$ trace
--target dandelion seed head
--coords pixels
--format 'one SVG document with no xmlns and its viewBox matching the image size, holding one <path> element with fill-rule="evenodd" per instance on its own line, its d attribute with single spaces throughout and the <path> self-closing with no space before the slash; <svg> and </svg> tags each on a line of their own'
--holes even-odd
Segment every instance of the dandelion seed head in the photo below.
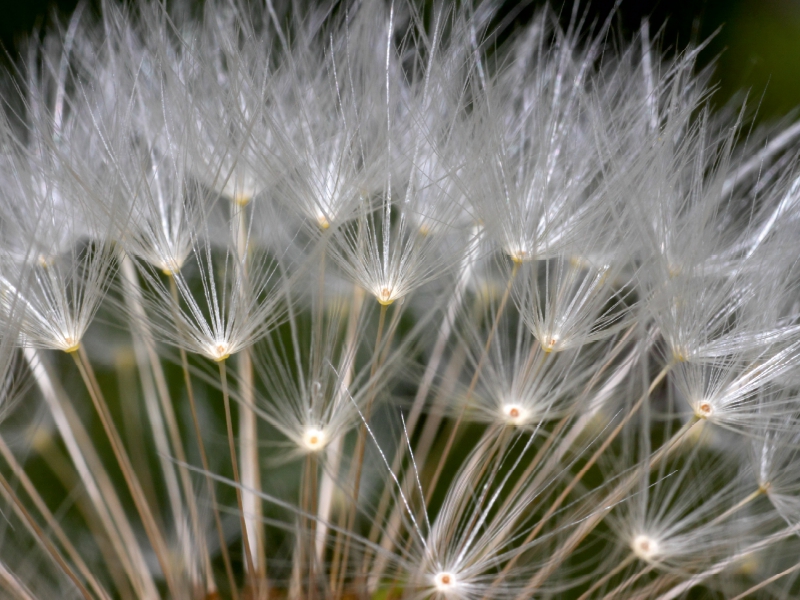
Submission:
<svg viewBox="0 0 800 600">
<path fill-rule="evenodd" d="M 0 81 L 0 317 L 0 417 L 17 382 L 5 363 L 15 358 L 54 418 L 35 421 L 30 448 L 46 456 L 57 437 L 96 510 L 97 546 L 69 521 L 82 543 L 65 553 L 64 572 L 102 597 L 192 594 L 217 600 L 215 577 L 223 558 L 232 592 L 248 593 L 253 557 L 280 565 L 276 579 L 251 582 L 282 597 L 325 597 L 333 580 L 340 599 L 392 592 L 408 598 L 510 598 L 579 593 L 591 581 L 630 597 L 676 582 L 665 598 L 725 572 L 762 578 L 791 564 L 764 556 L 793 556 L 800 512 L 797 471 L 800 308 L 796 253 L 800 179 L 796 174 L 800 124 L 738 150 L 739 126 L 705 108 L 709 82 L 693 70 L 696 49 L 662 63 L 646 29 L 621 54 L 607 44 L 608 25 L 585 37 L 577 26 L 563 32 L 550 8 L 518 35 L 490 35 L 504 2 L 436 3 L 432 11 L 418 11 L 412 0 L 395 3 L 323 3 L 318 11 L 290 1 L 242 12 L 234 4 L 211 0 L 200 23 L 145 0 L 139 12 L 112 7 L 98 28 L 78 18 L 34 45 L 15 85 Z M 106 494 L 81 454 L 94 446 L 94 432 L 76 436 L 60 396 L 79 401 L 61 367 L 36 348 L 82 353 L 87 344 L 120 384 L 121 404 L 148 419 L 124 424 L 166 461 L 151 473 L 157 494 L 134 493 L 139 516 L 106 511 Z M 210 495 L 198 505 L 216 510 L 215 483 L 236 487 L 242 542 L 198 511 L 179 421 L 168 399 L 175 386 L 154 347 L 164 341 L 220 364 L 220 387 L 239 402 L 238 453 L 231 438 L 231 464 L 202 461 Z M 5 527 L 13 538 L 0 559 L 0 579 L 21 597 L 63 597 L 40 587 L 65 578 L 35 577 L 36 544 L 13 544 L 26 527 Z M 484 424 L 451 454 L 434 443 L 439 425 L 460 427 L 461 415 Z M 116 337 L 101 326 L 84 335 L 109 286 L 107 321 L 124 301 L 129 330 Z M 639 568 L 596 561 L 579 572 L 572 568 L 593 547 L 610 556 L 613 541 Z M 217 383 L 184 361 L 186 396 L 206 400 Z M 762 445 L 749 468 L 733 437 L 741 428 Z M 86 362 L 81 372 L 101 418 L 107 410 Z M 310 460 L 303 469 L 282 469 L 260 479 L 261 469 L 300 457 Z M 119 591 L 102 562 L 106 546 L 125 586 Z M 153 461 L 149 453 L 118 465 L 134 475 Z M 412 394 L 414 402 L 398 431 L 392 416 Z M 219 431 L 218 411 L 204 412 L 204 423 Z M 266 484 L 277 477 L 289 485 L 275 496 Z M 361 302 L 367 293 L 382 306 L 375 339 L 375 303 Z M 266 545 L 275 530 L 295 543 Z M 654 354 L 669 364 L 653 379 Z M 583 465 L 563 494 L 559 482 Z M 167 511 L 173 517 L 161 528 L 152 518 Z M 228 547 L 249 560 L 229 564 Z M 342 502 L 338 489 L 354 490 L 353 502 Z M 791 597 L 799 583 L 787 577 L 784 592 Z M 238 354 L 229 377 L 223 361 Z M 26 490 L 19 508 L 38 498 Z M 140 370 L 142 386 L 125 385 Z M 687 425 L 668 438 L 679 418 Z M 24 98 L 5 98 L 13 86 Z"/>
</svg>

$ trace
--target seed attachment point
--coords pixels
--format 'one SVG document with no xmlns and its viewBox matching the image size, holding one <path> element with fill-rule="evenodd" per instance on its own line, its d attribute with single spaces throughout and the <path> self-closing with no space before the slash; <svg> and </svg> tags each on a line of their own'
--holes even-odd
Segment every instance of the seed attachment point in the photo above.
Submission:
<svg viewBox="0 0 800 600">
<path fill-rule="evenodd" d="M 221 362 L 225 360 L 230 357 L 231 353 L 231 348 L 229 344 L 225 342 L 220 342 L 209 347 L 207 351 L 207 355 L 215 362 Z"/>
<path fill-rule="evenodd" d="M 645 561 L 652 561 L 659 551 L 659 543 L 653 538 L 643 534 L 638 534 L 633 540 L 631 546 L 632 550 L 636 556 Z"/>
<path fill-rule="evenodd" d="M 556 350 L 558 345 L 560 341 L 560 337 L 557 335 L 547 335 L 541 343 L 542 349 L 546 354 L 549 354 Z"/>
<path fill-rule="evenodd" d="M 63 339 L 61 347 L 61 350 L 69 354 L 76 352 L 80 349 L 80 341 L 68 336 Z"/>
<path fill-rule="evenodd" d="M 375 294 L 379 303 L 384 306 L 387 306 L 392 304 L 396 298 L 393 291 L 390 287 L 383 287 Z"/>
<path fill-rule="evenodd" d="M 513 249 L 508 252 L 510 258 L 515 265 L 520 265 L 525 262 L 531 260 L 531 257 L 527 251 L 523 249 Z"/>
<path fill-rule="evenodd" d="M 502 412 L 508 425 L 517 426 L 521 425 L 526 421 L 528 414 L 527 408 L 515 403 L 507 403 L 502 406 Z"/>
<path fill-rule="evenodd" d="M 456 577 L 453 573 L 447 572 L 439 572 L 434 577 L 434 586 L 437 592 L 444 593 L 452 592 L 457 581 Z"/>
<path fill-rule="evenodd" d="M 701 419 L 706 419 L 710 417 L 713 413 L 713 405 L 707 400 L 702 400 L 695 405 L 695 416 Z"/>
<path fill-rule="evenodd" d="M 314 452 L 322 450 L 325 446 L 327 442 L 327 437 L 324 431 L 318 428 L 310 427 L 303 433 L 303 443 L 307 450 Z"/>
<path fill-rule="evenodd" d="M 181 270 L 182 266 L 182 260 L 175 258 L 167 258 L 160 262 L 162 263 L 159 266 L 163 274 L 169 277 L 176 275 Z"/>
<path fill-rule="evenodd" d="M 232 200 L 235 204 L 240 207 L 244 207 L 248 205 L 252 199 L 252 196 L 248 194 L 238 193 L 233 196 Z"/>
</svg>

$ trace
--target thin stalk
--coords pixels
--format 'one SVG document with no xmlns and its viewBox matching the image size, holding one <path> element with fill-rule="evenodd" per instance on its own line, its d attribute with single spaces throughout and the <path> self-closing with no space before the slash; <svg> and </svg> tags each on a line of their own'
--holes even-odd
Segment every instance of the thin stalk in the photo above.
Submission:
<svg viewBox="0 0 800 600">
<path fill-rule="evenodd" d="M 492 472 L 487 481 L 494 481 L 504 459 L 504 454 L 511 439 L 511 427 L 502 427 L 497 435 L 497 428 L 490 427 L 484 436 L 491 443 L 485 455 L 479 452 L 474 453 L 471 461 L 464 470 L 464 472 L 471 473 L 478 468 L 478 462 L 482 463 L 474 476 L 474 481 L 478 482 L 483 481 L 484 475 L 493 463 Z M 482 515 L 477 507 L 481 506 L 490 490 L 488 485 L 484 485 L 481 493 L 476 502 L 470 522 L 461 530 L 460 535 L 471 533 Z M 475 445 L 478 449 L 484 443 L 482 441 Z M 450 544 L 451 540 L 447 538 L 446 545 Z"/>
<path fill-rule="evenodd" d="M 415 461 L 418 465 L 424 464 L 436 437 L 440 424 L 443 419 L 441 407 L 444 399 L 451 394 L 466 359 L 466 354 L 464 346 L 459 346 L 455 350 L 448 364 L 442 379 L 444 384 L 438 391 L 437 395 L 415 448 Z M 374 564 L 368 567 L 370 575 L 369 584 L 369 589 L 374 590 L 375 586 L 381 578 L 389 562 L 390 553 L 395 544 L 402 525 L 403 511 L 397 507 L 392 510 L 387 526 L 383 527 L 380 545 L 387 552 L 376 552 Z M 416 485 L 416 477 L 412 476 L 408 468 L 404 473 L 404 489 L 407 490 Z M 371 548 L 366 548 L 366 557 L 370 556 Z"/>
<path fill-rule="evenodd" d="M 302 554 L 307 563 L 305 570 L 308 589 L 305 597 L 309 600 L 315 600 L 317 588 L 316 557 L 315 547 L 316 535 L 316 519 L 309 516 L 317 514 L 319 497 L 318 482 L 318 470 L 317 457 L 315 453 L 310 453 L 306 456 L 304 468 L 304 479 L 302 501 L 305 525 L 303 529 L 303 534 L 308 536 L 308 543 L 303 545 Z"/>
<path fill-rule="evenodd" d="M 634 553 L 630 553 L 627 558 L 618 565 L 592 584 L 577 600 L 586 600 L 590 597 L 592 593 L 596 591 L 613 577 L 625 569 L 636 559 L 636 555 Z"/>
<path fill-rule="evenodd" d="M 738 511 L 751 502 L 763 495 L 766 491 L 766 489 L 760 487 L 748 495 L 736 504 L 725 511 L 710 521 L 706 526 L 711 526 L 719 523 Z"/>
<path fill-rule="evenodd" d="M 648 564 L 648 565 L 621 583 L 612 591 L 604 596 L 603 599 L 612 600 L 623 597 L 622 592 L 632 585 L 643 576 L 651 572 L 656 567 L 652 564 Z"/>
<path fill-rule="evenodd" d="M 144 427 L 139 410 L 140 406 L 138 401 L 135 366 L 129 356 L 120 352 L 115 356 L 114 366 L 117 383 L 117 393 L 122 414 L 122 434 L 131 454 L 132 466 L 139 475 L 144 495 L 148 504 L 152 509 L 155 521 L 163 528 L 165 522 L 158 508 L 157 497 L 142 433 Z M 170 464 L 164 473 L 165 485 L 173 513 L 174 522 L 183 523 L 181 505 L 175 475 Z M 170 456 L 165 437 L 154 434 L 156 450 L 160 455 L 162 464 L 168 461 Z"/>
<path fill-rule="evenodd" d="M 247 535 L 250 545 L 248 552 L 255 560 L 254 582 L 258 587 L 258 595 L 262 596 L 266 593 L 262 586 L 266 584 L 267 563 L 264 545 L 263 510 L 261 499 L 255 491 L 261 489 L 258 453 L 258 422 L 254 407 L 254 386 L 252 357 L 249 348 L 244 348 L 238 355 L 239 390 L 241 401 L 239 405 L 239 444 L 241 457 L 242 497 Z M 235 242 L 240 263 L 242 267 L 242 279 L 239 292 L 243 297 L 248 293 L 247 282 L 249 275 L 249 229 L 247 215 L 249 203 L 241 204 L 234 202 L 230 204 L 238 221 Z"/>
<path fill-rule="evenodd" d="M 443 355 L 447 342 L 450 338 L 456 315 L 463 302 L 473 259 L 470 253 L 464 258 L 455 289 L 449 300 L 444 317 L 440 325 L 436 340 L 406 421 L 406 428 L 409 438 L 413 436 L 423 408 Z M 383 516 L 390 500 L 392 490 L 387 486 L 382 495 L 374 524 L 369 537 L 370 541 L 376 541 L 377 533 L 379 529 L 378 523 L 383 522 Z M 405 456 L 406 446 L 402 443 L 396 453 L 392 463 L 392 471 L 397 472 Z"/>
<path fill-rule="evenodd" d="M 240 384 L 239 390 L 241 399 L 239 403 L 239 445 L 241 456 L 242 498 L 249 543 L 248 554 L 254 558 L 254 583 L 260 587 L 265 581 L 267 570 L 263 525 L 263 510 L 261 498 L 253 490 L 261 489 L 258 453 L 258 421 L 254 410 L 253 369 L 252 356 L 248 347 L 238 353 L 237 360 L 238 373 Z"/>
<path fill-rule="evenodd" d="M 651 383 L 646 392 L 638 399 L 625 416 L 573 478 L 558 497 L 548 509 L 538 523 L 526 537 L 520 547 L 527 546 L 541 531 L 548 520 L 560 507 L 577 484 L 581 481 L 583 477 L 610 445 L 628 422 L 636 413 L 655 388 L 664 378 L 672 367 L 672 363 L 666 365 Z M 493 584 L 497 585 L 501 582 L 515 565 L 521 555 L 513 556 L 501 571 Z M 524 593 L 533 588 L 531 583 L 526 588 Z M 520 595 L 520 599 L 528 596 Z M 534 579 L 538 578 L 537 574 Z"/>
<path fill-rule="evenodd" d="M 461 308 L 466 294 L 466 288 L 472 273 L 472 267 L 476 260 L 482 232 L 478 231 L 469 246 L 460 266 L 459 274 L 455 288 L 446 309 L 444 318 L 441 322 L 435 343 L 406 422 L 409 439 L 413 436 L 435 376 L 438 369 L 447 343 L 450 338 L 455 321 L 457 313 Z M 401 445 L 397 457 L 393 463 L 393 470 L 399 469 L 400 464 L 405 455 L 405 445 Z M 384 495 L 388 495 L 388 489 Z"/>
<path fill-rule="evenodd" d="M 360 490 L 361 476 L 366 445 L 366 422 L 361 422 L 354 452 L 354 463 L 351 468 L 353 473 L 352 480 L 353 489 L 352 496 L 352 504 L 347 514 L 346 531 L 352 531 L 354 525 L 357 508 L 357 503 Z M 349 558 L 350 542 L 350 536 L 346 537 L 344 541 L 344 548 L 340 557 L 338 552 L 341 537 L 341 533 L 337 531 L 337 540 L 334 552 L 334 565 L 339 568 L 330 572 L 332 576 L 338 571 L 338 575 L 335 583 L 332 587 L 335 598 L 342 591 L 347 564 Z M 381 346 L 388 305 L 381 304 L 370 376 L 372 388 L 375 384 L 374 378 L 377 371 L 381 353 Z M 371 392 L 364 412 L 364 420 L 369 420 L 375 395 Z"/>
<path fill-rule="evenodd" d="M 179 350 L 187 395 L 189 402 L 193 425 L 208 491 L 216 528 L 220 545 L 220 549 L 233 600 L 239 600 L 239 595 L 232 567 L 216 498 L 216 494 L 202 432 L 188 364 L 188 357 L 186 352 L 181 346 Z M 169 279 L 171 292 L 175 309 L 177 310 L 179 300 L 177 287 L 171 275 Z M 179 324 L 180 320 L 176 318 L 175 322 Z"/>
<path fill-rule="evenodd" d="M 73 465 L 63 453 L 60 446 L 56 444 L 54 439 L 49 436 L 42 436 L 32 442 L 36 451 L 52 474 L 65 490 L 75 490 L 75 504 L 91 534 L 98 546 L 98 550 L 105 563 L 112 581 L 114 593 L 122 600 L 136 600 L 141 597 L 134 591 L 135 585 L 129 580 L 128 575 L 120 561 L 113 541 L 105 527 L 105 523 L 85 490 Z"/>
<path fill-rule="evenodd" d="M 201 528 L 199 514 L 179 427 L 161 363 L 154 349 L 155 341 L 143 306 L 141 286 L 131 258 L 124 253 L 120 260 L 126 303 L 137 318 L 132 320 L 131 325 L 134 352 L 140 375 L 145 404 L 157 447 L 173 514 L 175 518 L 183 521 L 183 509 L 175 475 L 175 460 L 184 498 L 189 511 L 189 517 L 196 542 L 194 552 L 200 551 L 204 571 L 206 592 L 214 594 L 217 588 L 207 545 L 204 541 L 204 533 Z M 190 548 L 184 547 L 187 558 L 191 555 Z"/>
<path fill-rule="evenodd" d="M 294 557 L 301 562 L 297 570 L 298 574 L 303 572 L 302 562 L 308 562 L 304 569 L 307 574 L 308 588 L 307 596 L 311 597 L 316 595 L 316 575 L 315 568 L 319 551 L 317 549 L 317 520 L 309 517 L 304 517 L 304 531 L 309 532 L 308 545 L 302 543 L 302 551 Z M 306 515 L 318 515 L 319 507 L 318 472 L 316 455 L 312 452 L 306 456 L 304 468 L 303 497 L 303 508 Z M 325 264 L 326 254 L 324 247 L 320 254 L 318 269 L 318 286 L 315 305 L 312 310 L 314 311 L 312 340 L 313 344 L 322 344 L 323 334 L 325 299 Z M 323 352 L 321 346 L 319 351 L 312 351 L 312 363 L 310 367 L 312 375 L 320 373 Z"/>
<path fill-rule="evenodd" d="M 448 458 L 450 452 L 454 443 L 461 423 L 466 412 L 467 407 L 478 381 L 484 363 L 509 297 L 514 281 L 519 269 L 519 263 L 514 261 L 512 271 L 499 305 L 489 334 L 472 378 L 463 403 L 463 407 L 451 431 L 440 458 L 435 472 L 428 485 L 425 495 L 425 503 L 429 503 Z"/>
<path fill-rule="evenodd" d="M 26 347 L 23 352 L 30 369 L 54 420 L 58 431 L 95 511 L 111 543 L 120 564 L 135 591 L 140 597 L 155 598 L 158 594 L 152 575 L 123 508 L 105 469 L 97 454 L 83 425 L 62 388 L 57 385 L 58 380 L 52 377 L 37 351 Z"/>
<path fill-rule="evenodd" d="M 4 441 L 0 436 L 0 453 L 11 468 L 14 475 L 32 501 L 34 505 L 44 519 L 47 526 L 54 534 L 81 575 L 99 598 L 106 600 L 110 600 L 110 595 L 103 587 L 94 576 L 42 498 L 37 489 Z"/>
<path fill-rule="evenodd" d="M 15 511 L 20 517 L 33 534 L 35 539 L 41 544 L 50 556 L 74 584 L 85 600 L 94 600 L 90 593 L 64 558 L 59 551 L 44 533 L 35 520 L 18 498 L 6 478 L 0 472 L 0 487 L 2 487 L 5 495 L 15 508 Z"/>
<path fill-rule="evenodd" d="M 742 600 L 745 598 L 752 597 L 751 594 L 763 588 L 777 580 L 790 574 L 800 569 L 800 563 L 798 563 L 793 566 L 779 573 L 775 574 L 768 578 L 751 587 L 745 591 L 730 600 Z"/>
<path fill-rule="evenodd" d="M 254 577 L 256 572 L 254 566 L 253 557 L 250 551 L 251 547 L 249 541 L 243 505 L 242 487 L 239 468 L 236 451 L 236 447 L 233 429 L 227 375 L 226 361 L 222 360 L 218 363 L 226 420 L 226 428 L 233 475 L 237 500 L 240 522 L 245 550 L 245 557 L 246 565 L 250 578 Z M 255 590 L 254 582 L 251 581 L 251 587 Z"/>
<path fill-rule="evenodd" d="M 675 585 L 675 581 L 680 581 L 680 577 L 670 573 L 662 573 L 649 583 L 638 590 L 632 591 L 629 600 L 652 600 L 657 597 L 660 599 L 658 595 L 663 590 Z"/>
<path fill-rule="evenodd" d="M 168 557 L 168 549 L 144 495 L 141 485 L 132 467 L 130 460 L 122 443 L 120 435 L 112 419 L 111 415 L 83 346 L 79 346 L 78 351 L 71 354 L 76 364 L 105 431 L 132 497 L 165 578 L 168 587 L 173 597 L 180 597 L 179 588 L 175 582 Z"/>
<path fill-rule="evenodd" d="M 323 470 L 322 479 L 320 486 L 320 498 L 317 513 L 317 531 L 316 550 L 318 562 L 322 563 L 324 555 L 326 537 L 336 484 L 333 474 L 338 472 L 342 456 L 344 441 L 344 436 L 337 436 L 335 442 L 326 450 L 327 456 L 327 468 Z M 358 323 L 363 302 L 364 294 L 363 289 L 355 285 L 348 322 L 343 356 L 347 358 L 342 370 L 344 374 L 341 387 L 338 393 L 346 394 L 354 376 L 355 349 L 357 342 Z"/>
<path fill-rule="evenodd" d="M 551 575 L 560 564 L 565 560 L 567 555 L 599 524 L 616 504 L 622 500 L 638 480 L 635 473 L 618 485 L 616 489 L 598 503 L 602 508 L 586 519 L 555 553 L 549 564 L 534 575 L 526 588 L 526 592 L 536 588 Z M 652 469 L 656 466 L 676 448 L 689 432 L 701 421 L 695 418 L 689 421 L 670 438 L 650 459 L 648 468 Z M 517 599 L 521 600 L 526 596 L 520 595 Z"/>
<path fill-rule="evenodd" d="M 2 562 L 0 562 L 0 581 L 4 590 L 13 594 L 17 600 L 37 600 L 26 586 L 12 573 L 6 569 Z"/>
</svg>

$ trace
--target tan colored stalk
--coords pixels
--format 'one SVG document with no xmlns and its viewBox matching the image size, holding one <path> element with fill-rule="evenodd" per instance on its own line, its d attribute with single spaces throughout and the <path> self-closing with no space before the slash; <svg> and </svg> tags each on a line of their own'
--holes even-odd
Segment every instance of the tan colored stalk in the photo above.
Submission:
<svg viewBox="0 0 800 600">
<path fill-rule="evenodd" d="M 122 349 L 114 353 L 113 360 L 117 386 L 117 395 L 121 412 L 121 433 L 130 452 L 133 469 L 138 475 L 147 504 L 151 507 L 155 520 L 162 525 L 167 522 L 159 509 L 159 504 L 142 432 L 145 428 L 141 417 L 137 392 L 136 369 L 133 359 Z M 172 512 L 172 519 L 177 523 L 183 523 L 182 512 L 176 512 L 176 505 L 180 506 L 180 497 L 174 472 L 169 464 L 169 472 L 165 471 L 164 478 Z M 162 463 L 168 461 L 171 456 L 165 437 L 161 436 L 163 428 L 157 434 L 154 430 L 155 447 Z"/>
<path fill-rule="evenodd" d="M 145 405 L 159 454 L 171 508 L 176 521 L 185 522 L 184 512 L 175 472 L 175 460 L 186 505 L 189 511 L 189 518 L 196 543 L 192 548 L 190 540 L 184 539 L 183 549 L 187 563 L 193 553 L 199 553 L 204 571 L 206 593 L 213 594 L 217 590 L 208 549 L 200 523 L 199 513 L 179 427 L 161 363 L 154 349 L 155 343 L 143 305 L 140 283 L 133 263 L 130 257 L 123 253 L 120 259 L 120 266 L 125 293 L 125 302 L 136 318 L 131 320 L 132 338 L 134 352 L 139 371 Z"/>
<path fill-rule="evenodd" d="M 593 593 L 606 583 L 613 577 L 625 569 L 637 558 L 635 554 L 631 552 L 619 565 L 609 571 L 602 577 L 595 581 L 577 600 L 588 600 L 592 593 Z"/>
<path fill-rule="evenodd" d="M 604 595 L 603 600 L 612 600 L 625 597 L 621 594 L 643 576 L 651 572 L 656 566 L 652 564 L 648 564 L 636 573 L 622 582 L 612 591 Z"/>
<path fill-rule="evenodd" d="M 88 585 L 101 600 L 111 600 L 110 595 L 94 576 L 44 501 L 33 483 L 6 444 L 4 439 L 0 436 L 0 453 L 11 468 L 16 478 L 21 484 L 26 493 L 44 519 L 47 526 L 52 531 L 70 559 L 75 565 L 82 577 L 86 580 Z"/>
<path fill-rule="evenodd" d="M 778 580 L 779 579 L 800 570 L 800 562 L 799 562 L 793 566 L 766 579 L 751 587 L 745 591 L 730 600 L 742 600 L 753 596 L 750 596 L 755 592 Z"/>
<path fill-rule="evenodd" d="M 113 485 L 85 429 L 63 390 L 56 385 L 57 379 L 53 378 L 35 349 L 25 348 L 23 352 L 30 369 L 54 420 L 58 431 L 95 511 L 100 520 L 121 565 L 138 596 L 142 598 L 156 598 L 158 593 L 149 568 Z"/>
<path fill-rule="evenodd" d="M 538 523 L 525 538 L 520 547 L 527 546 L 540 532 L 549 519 L 560 507 L 577 484 L 581 481 L 583 477 L 605 451 L 650 395 L 655 388 L 663 379 L 672 367 L 671 363 L 665 366 L 651 383 L 647 390 L 631 408 L 616 427 L 612 430 L 600 446 L 583 466 L 548 509 Z M 522 555 L 518 554 L 511 558 L 498 575 L 494 582 L 490 592 L 504 579 Z M 526 588 L 522 595 L 517 597 L 521 600 L 528 591 L 533 588 L 533 580 Z M 486 594 L 483 598 L 490 598 Z M 532 579 L 538 579 L 537 575 Z"/>
<path fill-rule="evenodd" d="M 427 418 L 414 453 L 415 462 L 419 465 L 424 464 L 427 456 L 435 440 L 440 424 L 443 419 L 442 414 L 436 412 L 436 408 L 442 408 L 443 399 L 451 394 L 466 359 L 466 352 L 463 346 L 459 346 L 455 351 L 448 364 L 443 379 L 444 385 L 437 395 L 433 409 Z M 379 520 L 372 526 L 378 528 L 377 532 L 382 532 L 380 546 L 387 551 L 394 547 L 401 531 L 403 512 L 398 506 L 392 509 L 387 525 L 381 529 Z M 389 552 L 375 553 L 375 559 L 374 564 L 370 565 L 367 560 L 371 558 L 373 552 L 368 547 L 365 552 L 365 567 L 369 572 L 369 589 L 373 591 L 383 575 L 389 561 Z M 416 478 L 409 476 L 409 470 L 405 470 L 404 475 L 404 492 L 416 484 Z"/>
<path fill-rule="evenodd" d="M 536 588 L 544 582 L 588 534 L 601 522 L 614 506 L 622 500 L 635 485 L 638 480 L 635 473 L 623 481 L 607 496 L 598 503 L 602 508 L 583 521 L 562 546 L 557 550 L 547 566 L 543 568 L 532 577 L 522 594 L 518 596 L 518 600 L 525 598 L 527 593 Z M 675 449 L 692 429 L 701 421 L 694 417 L 672 436 L 652 457 L 649 462 L 649 469 L 653 469 L 657 465 Z M 596 452 L 590 461 L 595 460 L 600 455 Z M 585 473 L 585 466 L 577 476 Z M 661 371 L 664 375 L 670 365 Z M 531 541 L 526 538 L 525 544 Z M 630 412 L 635 412 L 636 406 Z M 615 430 L 614 437 L 619 432 Z M 641 399 L 637 404 L 641 406 Z M 508 572 L 505 568 L 503 573 Z M 541 525 L 536 528 L 541 529 Z"/>
<path fill-rule="evenodd" d="M 55 546 L 49 539 L 41 528 L 16 495 L 13 489 L 5 477 L 0 472 L 0 486 L 3 490 L 3 495 L 8 499 L 23 522 L 31 532 L 33 536 L 42 546 L 45 550 L 72 582 L 85 600 L 94 600 L 92 596 L 80 579 Z"/>
<path fill-rule="evenodd" d="M 244 546 L 244 552 L 248 576 L 251 580 L 256 574 L 254 560 L 251 551 L 246 524 L 246 516 L 244 512 L 242 486 L 236 450 L 236 445 L 234 436 L 227 376 L 226 359 L 218 362 L 220 378 L 226 421 L 226 429 L 231 462 L 233 479 L 236 495 Z M 250 581 L 251 589 L 257 589 L 256 582 Z"/>
<path fill-rule="evenodd" d="M 99 518 L 96 510 L 79 477 L 67 455 L 63 454 L 61 449 L 48 434 L 36 436 L 33 446 L 52 474 L 65 490 L 80 490 L 75 496 L 75 504 L 97 545 L 100 553 L 107 567 L 114 586 L 113 591 L 122 600 L 138 600 L 141 596 L 136 594 L 126 572 L 122 566 L 107 531 L 103 520 Z"/>
<path fill-rule="evenodd" d="M 307 563 L 305 571 L 308 584 L 305 599 L 316 600 L 317 579 L 315 543 L 316 537 L 316 519 L 306 516 L 303 518 L 305 525 L 301 531 L 302 536 L 307 536 L 307 543 L 302 543 L 302 553 Z M 318 488 L 318 470 L 317 457 L 315 453 L 310 453 L 306 456 L 304 468 L 303 499 L 302 507 L 305 515 L 313 515 L 317 512 L 319 491 Z"/>
<path fill-rule="evenodd" d="M 15 595 L 15 600 L 37 600 L 27 588 L 14 574 L 7 570 L 4 564 L 0 561 L 0 581 L 4 590 Z"/>
<path fill-rule="evenodd" d="M 343 511 L 346 515 L 345 531 L 352 531 L 355 523 L 363 462 L 366 446 L 366 422 L 370 417 L 376 391 L 372 389 L 369 394 L 363 417 L 364 421 L 360 426 L 354 452 L 354 463 L 351 467 L 353 488 L 352 497 L 352 503 L 349 510 Z M 337 532 L 331 578 L 338 570 L 338 575 L 332 587 L 334 597 L 338 597 L 343 589 L 350 548 L 350 536 L 345 537 L 344 548 L 340 556 L 338 551 L 342 532 Z M 370 387 L 375 388 L 375 375 L 379 367 L 382 339 L 388 305 L 381 303 L 370 377 Z"/>
<path fill-rule="evenodd" d="M 236 582 L 231 563 L 216 497 L 214 482 L 211 476 L 211 472 L 202 432 L 188 364 L 188 357 L 184 348 L 179 347 L 179 351 L 184 379 L 184 384 L 186 388 L 194 430 L 208 491 L 216 529 L 220 545 L 220 549 L 229 585 L 231 595 L 234 600 L 240 600 Z M 173 277 L 168 276 L 175 311 L 179 310 L 179 299 L 177 287 Z M 180 321 L 175 314 L 176 326 L 180 327 Z"/>
<path fill-rule="evenodd" d="M 338 472 L 343 452 L 344 436 L 340 434 L 326 451 L 327 457 L 327 468 L 323 470 L 320 487 L 319 505 L 317 511 L 317 524 L 316 547 L 317 559 L 321 564 L 324 556 L 326 536 L 333 502 L 333 496 L 336 490 L 336 483 L 333 474 Z M 355 350 L 358 342 L 357 338 L 358 324 L 364 297 L 364 290 L 359 286 L 355 285 L 348 321 L 343 353 L 346 361 L 342 369 L 344 374 L 339 394 L 346 395 L 354 375 Z"/>
<path fill-rule="evenodd" d="M 428 484 L 424 502 L 429 503 L 448 458 L 467 408 L 469 402 L 476 386 L 484 363 L 509 297 L 514 281 L 519 270 L 520 262 L 514 261 L 511 273 L 496 313 L 493 323 L 469 386 L 463 403 L 463 407 L 451 430 L 443 451 L 439 459 L 436 471 Z"/>
<path fill-rule="evenodd" d="M 238 353 L 237 360 L 240 402 L 239 407 L 239 451 L 241 456 L 242 500 L 247 531 L 246 537 L 250 545 L 246 552 L 254 559 L 252 581 L 257 587 L 254 591 L 259 598 L 266 595 L 267 562 L 264 545 L 263 510 L 261 498 L 256 491 L 261 489 L 258 449 L 258 423 L 255 410 L 253 366 L 250 348 L 244 348 Z M 239 292 L 243 297 L 248 293 L 246 280 L 249 276 L 249 231 L 247 215 L 248 202 L 232 202 L 231 207 L 237 224 L 234 241 L 242 270 L 242 279 Z"/>
<path fill-rule="evenodd" d="M 113 421 L 107 404 L 98 384 L 90 363 L 81 345 L 76 352 L 70 353 L 76 364 L 111 445 L 113 451 L 134 502 L 163 573 L 170 592 L 175 598 L 181 597 L 180 590 L 172 572 L 167 545 L 148 505 L 139 481 L 133 469 L 128 455 L 123 445 L 118 431 Z"/>
</svg>

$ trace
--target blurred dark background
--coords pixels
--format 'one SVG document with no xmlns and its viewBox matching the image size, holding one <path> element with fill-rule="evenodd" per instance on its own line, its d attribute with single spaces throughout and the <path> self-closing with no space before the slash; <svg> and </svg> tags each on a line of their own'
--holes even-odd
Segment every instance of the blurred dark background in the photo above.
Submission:
<svg viewBox="0 0 800 600">
<path fill-rule="evenodd" d="M 800 106 L 800 0 L 622 0 L 614 15 L 617 34 L 628 39 L 637 32 L 643 18 L 650 18 L 651 35 L 663 29 L 663 47 L 667 51 L 684 48 L 690 41 L 700 41 L 714 36 L 700 57 L 701 67 L 712 63 L 716 66 L 714 80 L 720 86 L 714 103 L 721 104 L 739 90 L 749 91 L 749 105 L 758 107 L 758 119 L 763 120 L 782 116 Z M 13 53 L 16 40 L 27 34 L 53 14 L 69 15 L 77 4 L 77 0 L 0 0 L 0 41 L 7 52 Z M 605 18 L 614 10 L 615 0 L 581 0 L 581 10 L 588 10 L 589 21 Z M 516 13 L 518 20 L 525 21 L 543 1 L 505 0 L 502 10 Z M 566 23 L 574 1 L 552 0 L 551 4 L 561 11 Z M 90 10 L 96 10 L 100 0 L 89 0 Z"/>
</svg>

